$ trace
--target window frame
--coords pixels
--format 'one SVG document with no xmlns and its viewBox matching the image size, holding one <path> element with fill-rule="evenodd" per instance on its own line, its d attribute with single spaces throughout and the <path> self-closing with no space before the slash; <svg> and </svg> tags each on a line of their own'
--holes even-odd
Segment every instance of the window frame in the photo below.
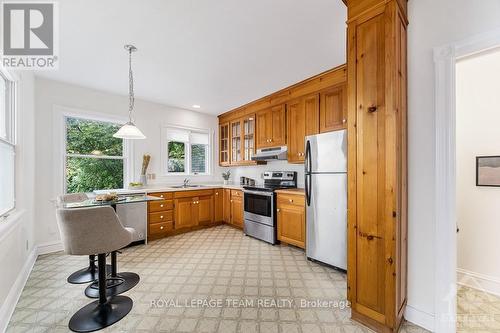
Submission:
<svg viewBox="0 0 500 333">
<path fill-rule="evenodd" d="M 209 127 L 204 129 L 200 128 L 185 127 L 174 125 L 164 125 L 161 129 L 161 166 L 162 164 L 161 173 L 162 175 L 167 177 L 184 176 L 191 176 L 195 177 L 200 176 L 212 176 L 212 160 L 213 138 L 212 131 Z M 189 132 L 189 141 L 172 141 L 175 142 L 183 142 L 185 145 L 185 172 L 168 172 L 168 143 L 172 142 L 167 139 L 169 129 L 181 130 Z M 202 173 L 193 173 L 191 169 L 192 165 L 191 156 L 192 149 L 191 148 L 191 133 L 207 134 L 208 140 L 206 155 L 206 172 Z"/>
<path fill-rule="evenodd" d="M 17 112 L 17 82 L 12 75 L 0 66 L 0 78 L 5 81 L 6 89 L 7 92 L 5 97 L 6 99 L 6 138 L 0 138 L 1 143 L 11 147 L 14 156 L 14 163 L 13 174 L 12 174 L 14 186 L 13 193 L 13 205 L 5 211 L 0 211 L 0 218 L 8 217 L 12 212 L 16 210 L 17 204 L 17 192 L 16 194 L 17 176 L 16 170 L 17 164 Z"/>
<path fill-rule="evenodd" d="M 61 115 L 61 165 L 62 169 L 60 174 L 62 178 L 62 193 L 67 194 L 67 180 L 66 165 L 68 157 L 72 157 L 106 159 L 116 159 L 123 160 L 123 188 L 126 188 L 132 178 L 133 172 L 133 146 L 130 140 L 121 139 L 123 143 L 122 150 L 122 156 L 103 156 L 80 154 L 67 154 L 67 118 L 74 118 L 92 121 L 112 123 L 120 126 L 126 123 L 126 120 L 111 117 L 107 117 L 103 115 L 99 115 L 77 111 L 63 111 Z"/>
</svg>

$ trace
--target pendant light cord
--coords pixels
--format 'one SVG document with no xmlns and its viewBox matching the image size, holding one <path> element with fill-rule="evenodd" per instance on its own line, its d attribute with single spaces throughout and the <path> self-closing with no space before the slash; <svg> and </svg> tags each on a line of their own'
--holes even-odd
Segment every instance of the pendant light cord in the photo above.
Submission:
<svg viewBox="0 0 500 333">
<path fill-rule="evenodd" d="M 132 112 L 134 108 L 135 101 L 134 90 L 133 74 L 132 67 L 132 50 L 130 47 L 129 52 L 129 121 L 132 122 Z"/>
</svg>

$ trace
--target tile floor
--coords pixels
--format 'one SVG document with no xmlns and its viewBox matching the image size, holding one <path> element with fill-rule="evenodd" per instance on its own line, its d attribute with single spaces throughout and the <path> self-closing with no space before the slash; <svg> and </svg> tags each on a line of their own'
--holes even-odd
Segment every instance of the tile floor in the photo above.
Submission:
<svg viewBox="0 0 500 333">
<path fill-rule="evenodd" d="M 344 307 L 346 290 L 345 274 L 306 260 L 303 250 L 287 246 L 273 246 L 245 236 L 238 230 L 225 226 L 212 228 L 168 238 L 150 243 L 125 249 L 119 257 L 119 271 L 136 271 L 141 277 L 140 283 L 126 294 L 134 300 L 134 308 L 124 319 L 103 331 L 110 332 L 279 332 L 285 333 L 302 332 L 306 333 L 323 332 L 371 332 L 370 330 L 350 320 L 350 311 Z M 86 285 L 71 285 L 66 282 L 67 275 L 85 266 L 87 258 L 56 253 L 39 257 L 36 263 L 8 327 L 8 332 L 68 332 L 67 324 L 73 313 L 90 301 L 82 294 Z M 318 300 L 330 300 L 329 307 L 314 307 L 303 302 Z M 422 329 L 406 322 L 402 327 L 403 332 L 427 332 Z M 212 300 L 212 304 L 190 305 L 195 300 Z"/>
<path fill-rule="evenodd" d="M 458 286 L 457 302 L 458 306 L 457 313 L 457 332 L 472 332 L 476 333 L 485 332 L 500 332 L 500 297 L 487 293 L 483 291 L 462 286 Z"/>
</svg>

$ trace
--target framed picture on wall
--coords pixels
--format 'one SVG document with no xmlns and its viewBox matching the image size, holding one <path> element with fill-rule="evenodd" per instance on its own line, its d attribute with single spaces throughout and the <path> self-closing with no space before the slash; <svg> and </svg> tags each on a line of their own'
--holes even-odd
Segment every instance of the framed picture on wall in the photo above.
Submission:
<svg viewBox="0 0 500 333">
<path fill-rule="evenodd" d="M 476 159 L 476 186 L 481 186 L 500 187 L 500 156 L 477 156 Z"/>
</svg>

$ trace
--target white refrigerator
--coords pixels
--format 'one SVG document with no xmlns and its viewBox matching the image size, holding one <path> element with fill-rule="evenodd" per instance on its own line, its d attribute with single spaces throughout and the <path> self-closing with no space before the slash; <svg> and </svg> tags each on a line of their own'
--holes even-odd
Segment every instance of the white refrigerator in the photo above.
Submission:
<svg viewBox="0 0 500 333">
<path fill-rule="evenodd" d="M 340 130 L 306 137 L 305 142 L 306 149 L 305 174 L 306 209 L 307 218 L 306 243 L 306 254 L 309 259 L 315 260 L 343 270 L 347 270 L 347 130 Z"/>
</svg>

